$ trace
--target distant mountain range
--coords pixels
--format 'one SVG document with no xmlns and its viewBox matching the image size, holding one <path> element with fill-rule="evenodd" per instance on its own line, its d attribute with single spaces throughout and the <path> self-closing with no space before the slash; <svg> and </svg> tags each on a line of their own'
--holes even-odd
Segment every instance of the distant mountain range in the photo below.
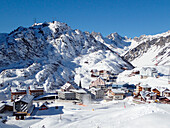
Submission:
<svg viewBox="0 0 170 128">
<path fill-rule="evenodd" d="M 117 33 L 113 33 L 109 35 L 106 37 L 104 37 L 99 33 L 92 32 L 92 34 L 96 40 L 101 42 L 107 46 L 114 51 L 118 53 L 123 57 L 130 62 L 135 66 L 155 65 L 170 65 L 170 31 L 167 31 L 167 32 L 155 35 L 143 35 L 139 37 L 132 38 L 122 37 Z"/>
</svg>

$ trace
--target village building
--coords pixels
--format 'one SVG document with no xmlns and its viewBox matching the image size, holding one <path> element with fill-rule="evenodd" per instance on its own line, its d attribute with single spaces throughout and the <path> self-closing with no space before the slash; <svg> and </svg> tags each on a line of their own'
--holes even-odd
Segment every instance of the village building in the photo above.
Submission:
<svg viewBox="0 0 170 128">
<path fill-rule="evenodd" d="M 75 100 L 76 98 L 76 94 L 74 92 L 64 91 L 65 92 L 61 91 L 58 91 L 58 98 L 64 100 Z"/>
<path fill-rule="evenodd" d="M 29 94 L 34 96 L 35 97 L 39 96 L 44 94 L 44 87 L 42 86 L 34 85 L 30 85 L 29 90 Z"/>
<path fill-rule="evenodd" d="M 147 91 L 151 92 L 151 87 L 147 84 L 143 84 L 142 86 L 140 83 L 136 85 L 136 88 L 134 92 L 134 95 L 138 95 L 141 91 Z"/>
<path fill-rule="evenodd" d="M 70 83 L 69 82 L 65 83 L 61 88 L 61 91 L 64 92 L 70 91 L 70 89 L 77 89 Z"/>
<path fill-rule="evenodd" d="M 108 89 L 107 94 L 108 97 L 112 99 L 119 100 L 123 100 L 125 96 L 125 91 L 118 89 Z"/>
<path fill-rule="evenodd" d="M 170 97 L 159 97 L 159 103 L 166 104 L 170 104 Z"/>
<path fill-rule="evenodd" d="M 102 70 L 99 71 L 95 69 L 94 69 L 92 70 L 91 71 L 91 77 L 99 77 L 100 76 L 104 81 L 109 82 L 115 82 L 117 78 L 117 74 L 114 73 L 110 71 Z"/>
<path fill-rule="evenodd" d="M 13 111 L 13 103 L 12 102 L 8 102 L 4 101 L 6 102 L 1 102 L 0 105 L 0 113 L 3 113 L 5 111 Z"/>
<path fill-rule="evenodd" d="M 27 89 L 26 88 L 12 87 L 11 88 L 11 101 L 13 101 L 19 97 L 20 96 L 28 94 L 27 93 Z"/>
<path fill-rule="evenodd" d="M 143 79 L 149 77 L 158 77 L 158 72 L 155 68 L 147 67 L 143 67 L 140 72 L 141 79 Z"/>
<path fill-rule="evenodd" d="M 33 100 L 34 96 L 30 95 L 25 95 L 21 96 L 14 100 L 13 105 L 13 112 L 16 117 L 17 121 L 19 119 L 24 119 L 24 116 L 28 115 L 29 116 L 30 116 L 34 108 L 33 104 Z"/>
<path fill-rule="evenodd" d="M 91 94 L 92 99 L 103 99 L 103 98 L 105 94 L 104 95 L 104 90 L 100 88 L 93 88 L 95 87 L 91 88 L 90 88 L 89 92 L 90 90 Z"/>
<path fill-rule="evenodd" d="M 39 110 L 47 110 L 48 108 L 49 107 L 45 104 L 42 104 L 39 108 Z"/>
<path fill-rule="evenodd" d="M 70 90 L 77 89 L 70 83 L 68 82 L 62 86 L 61 89 L 62 90 L 57 91 L 58 93 L 58 97 L 59 99 L 68 100 L 75 100 L 76 98 L 76 94 L 75 93 L 70 91 Z"/>
<path fill-rule="evenodd" d="M 139 94 L 140 98 L 141 96 L 141 101 L 150 102 L 148 103 L 153 102 L 156 100 L 156 93 L 148 91 L 141 91 Z"/>
<path fill-rule="evenodd" d="M 84 89 L 71 89 L 70 91 L 75 93 L 76 97 L 76 99 L 82 101 L 84 96 L 88 94 L 87 93 Z"/>
<path fill-rule="evenodd" d="M 90 88 L 94 87 L 95 88 L 105 88 L 105 83 L 104 79 L 103 79 L 100 77 L 99 77 L 94 81 L 92 81 L 89 87 Z"/>
<path fill-rule="evenodd" d="M 164 97 L 169 98 L 170 100 L 170 91 L 168 90 L 169 91 L 164 91 L 163 93 Z"/>
</svg>

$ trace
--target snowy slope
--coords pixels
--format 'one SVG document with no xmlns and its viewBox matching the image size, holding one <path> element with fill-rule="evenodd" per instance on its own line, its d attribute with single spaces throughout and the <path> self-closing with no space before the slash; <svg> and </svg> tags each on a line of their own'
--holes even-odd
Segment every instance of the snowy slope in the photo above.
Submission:
<svg viewBox="0 0 170 128">
<path fill-rule="evenodd" d="M 106 37 L 102 37 L 101 33 L 92 32 L 93 37 L 97 40 L 109 47 L 111 49 L 119 54 L 134 65 L 136 66 L 155 65 L 155 64 L 160 65 L 169 65 L 170 63 L 170 31 L 167 31 L 167 32 L 159 34 L 153 35 L 141 35 L 140 37 L 136 37 L 132 39 L 130 38 L 125 37 L 121 37 L 118 33 L 112 33 Z"/>
<path fill-rule="evenodd" d="M 79 83 L 79 79 L 75 80 L 75 76 L 82 76 L 78 73 L 80 73 L 79 68 L 82 70 L 86 70 L 86 72 L 81 72 L 86 76 L 92 67 L 93 65 L 96 68 L 108 67 L 112 68 L 116 72 L 122 72 L 121 67 L 127 67 L 132 70 L 133 66 L 123 59 L 101 42 L 96 40 L 89 32 L 83 32 L 77 29 L 73 31 L 67 24 L 54 21 L 55 22 L 33 24 L 35 25 L 28 28 L 20 27 L 10 33 L 2 43 L 1 41 L 0 50 L 0 72 L 1 70 L 0 79 L 0 83 L 2 87 L 0 91 L 0 94 L 9 94 L 9 86 L 28 86 L 35 83 L 45 87 L 46 91 L 54 89 L 62 85 L 66 82 L 69 81 L 74 83 L 75 81 Z M 89 66 L 90 68 L 87 66 L 82 64 L 82 59 L 84 59 L 89 57 L 89 61 L 94 64 Z M 85 82 L 86 88 L 90 83 Z"/>
<path fill-rule="evenodd" d="M 137 75 L 129 77 L 129 76 L 133 70 L 139 70 L 140 72 L 141 68 L 140 66 L 140 68 L 136 68 L 132 70 L 125 71 L 119 74 L 117 81 L 117 82 L 122 81 L 126 82 L 130 84 L 134 84 L 135 85 L 139 83 L 143 84 L 147 84 L 153 88 L 157 87 L 156 88 L 162 87 L 167 88 L 169 88 L 170 90 L 170 87 L 168 83 L 168 78 L 170 67 L 169 65 L 165 66 L 166 65 L 163 65 L 159 66 L 145 66 L 148 67 L 152 67 L 154 68 L 159 72 L 157 73 L 161 76 L 159 78 L 149 77 L 146 79 L 141 79 L 140 75 Z"/>
<path fill-rule="evenodd" d="M 50 105 L 51 107 L 56 105 L 63 106 L 64 106 L 63 113 L 60 119 L 60 114 L 48 114 L 57 110 L 55 110 L 51 108 L 51 110 L 45 110 L 42 112 L 38 111 L 34 117 L 34 119 L 31 119 L 33 118 L 28 116 L 26 120 L 16 120 L 12 117 L 10 117 L 8 122 L 6 123 L 11 125 L 14 124 L 23 128 L 26 127 L 36 128 L 40 128 L 44 125 L 45 128 L 56 128 L 60 127 L 65 128 L 138 128 L 153 128 L 151 127 L 158 128 L 168 128 L 170 124 L 169 120 L 170 118 L 170 112 L 169 114 L 170 109 L 169 105 L 163 104 L 143 104 L 137 105 L 131 104 L 131 98 L 129 98 L 122 101 L 101 102 L 100 104 L 89 104 L 85 107 L 77 105 L 73 105 L 72 103 L 61 103 L 57 102 L 53 104 Z M 126 107 L 125 109 L 124 105 L 125 103 Z"/>
<path fill-rule="evenodd" d="M 131 62 L 132 62 L 133 65 L 138 66 L 155 65 L 169 65 L 170 63 L 170 31 L 168 31 L 166 32 L 161 34 L 153 35 L 143 35 L 138 38 L 137 37 L 133 39 L 132 38 L 132 43 L 128 51 L 124 53 L 124 58 Z"/>
</svg>

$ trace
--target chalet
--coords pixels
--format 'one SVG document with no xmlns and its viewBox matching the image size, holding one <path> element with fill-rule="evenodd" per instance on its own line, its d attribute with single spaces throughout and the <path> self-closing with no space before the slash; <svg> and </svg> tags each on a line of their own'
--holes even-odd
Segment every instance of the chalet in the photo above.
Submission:
<svg viewBox="0 0 170 128">
<path fill-rule="evenodd" d="M 62 93 L 63 92 L 70 91 L 70 89 L 77 89 L 70 83 L 69 82 L 65 83 L 61 88 Z"/>
<path fill-rule="evenodd" d="M 161 94 L 160 90 L 156 88 L 154 88 L 153 87 L 152 92 L 156 93 L 156 94 L 158 98 Z"/>
<path fill-rule="evenodd" d="M 142 91 L 147 91 L 151 92 L 151 88 L 148 84 L 144 84 L 139 86 L 142 88 Z"/>
<path fill-rule="evenodd" d="M 159 97 L 159 103 L 168 104 L 170 104 L 170 98 L 168 97 Z"/>
<path fill-rule="evenodd" d="M 156 100 L 156 93 L 147 91 L 141 91 L 139 94 L 141 98 L 141 101 L 150 102 L 152 102 Z"/>
<path fill-rule="evenodd" d="M 125 92 L 123 90 L 117 89 L 108 89 L 107 94 L 108 97 L 116 100 L 123 100 L 125 95 Z"/>
<path fill-rule="evenodd" d="M 11 88 L 11 101 L 13 101 L 19 97 L 19 96 L 26 95 L 27 94 L 26 90 L 28 89 L 24 88 L 12 87 Z"/>
<path fill-rule="evenodd" d="M 37 97 L 44 94 L 44 87 L 36 85 L 31 85 L 29 88 L 29 94 L 35 96 L 33 97 Z"/>
<path fill-rule="evenodd" d="M 24 119 L 24 116 L 29 115 L 29 117 L 32 112 L 34 108 L 33 104 L 33 100 L 34 96 L 30 95 L 24 95 L 22 96 L 21 96 L 14 100 L 13 105 L 13 112 L 16 117 L 17 121 L 19 119 Z"/>
<path fill-rule="evenodd" d="M 143 67 L 140 72 L 141 79 L 149 77 L 157 77 L 158 75 L 158 73 L 156 69 L 155 68 L 147 67 Z"/>
<path fill-rule="evenodd" d="M 0 113 L 3 113 L 5 111 L 13 111 L 13 106 L 12 102 L 1 102 L 0 105 Z"/>
<path fill-rule="evenodd" d="M 163 95 L 165 96 L 163 97 L 168 97 L 166 98 L 170 97 L 170 91 L 164 91 Z"/>
<path fill-rule="evenodd" d="M 157 97 L 161 97 L 164 96 L 164 92 L 167 91 L 169 91 L 169 89 L 164 87 L 156 87 L 158 88 L 153 88 L 152 91 L 153 92 L 157 94 Z"/>
<path fill-rule="evenodd" d="M 93 88 L 91 87 L 98 88 L 105 88 L 105 83 L 104 79 L 103 79 L 100 77 L 98 77 L 97 80 L 93 81 L 91 82 L 93 83 L 91 83 L 89 88 Z"/>
<path fill-rule="evenodd" d="M 58 98 L 64 100 L 75 100 L 76 98 L 76 94 L 74 92 L 66 91 L 58 91 Z"/>
<path fill-rule="evenodd" d="M 82 101 L 85 94 L 86 96 L 87 94 L 87 92 L 83 89 L 71 89 L 70 91 L 75 93 L 76 97 L 76 99 Z"/>
<path fill-rule="evenodd" d="M 140 85 L 140 83 L 136 85 L 136 89 L 135 90 L 134 95 L 138 95 L 138 93 L 140 93 L 142 91 L 149 91 L 150 92 L 151 91 L 151 87 L 147 84 L 143 85 Z"/>
<path fill-rule="evenodd" d="M 48 106 L 46 104 L 42 104 L 39 109 L 40 110 L 47 110 L 48 108 Z"/>
<path fill-rule="evenodd" d="M 95 99 L 103 99 L 104 95 L 104 90 L 100 88 L 96 88 L 92 87 L 94 88 L 90 88 L 90 90 L 89 90 L 91 93 L 92 98 Z"/>
</svg>

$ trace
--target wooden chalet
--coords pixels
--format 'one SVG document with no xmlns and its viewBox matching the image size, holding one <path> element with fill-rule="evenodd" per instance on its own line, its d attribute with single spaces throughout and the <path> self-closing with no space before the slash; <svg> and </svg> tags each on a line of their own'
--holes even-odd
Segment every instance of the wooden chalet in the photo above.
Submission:
<svg viewBox="0 0 170 128">
<path fill-rule="evenodd" d="M 92 89 L 91 87 L 89 91 L 91 92 L 91 97 L 94 99 L 103 99 L 104 95 L 104 90 L 100 88 L 96 88 L 92 87 Z"/>
<path fill-rule="evenodd" d="M 134 97 L 137 98 L 141 100 L 141 101 L 148 102 L 150 103 L 155 101 L 156 99 L 156 93 L 148 91 L 140 91 L 142 92 L 138 93 L 139 94 Z"/>
<path fill-rule="evenodd" d="M 151 92 L 157 93 L 155 94 L 159 97 L 161 93 L 157 88 L 155 88 L 151 90 L 153 91 Z"/>
<path fill-rule="evenodd" d="M 76 94 L 74 92 L 66 91 L 58 91 L 58 98 L 64 100 L 75 100 L 76 98 Z"/>
<path fill-rule="evenodd" d="M 155 92 L 157 95 L 157 97 L 164 96 L 164 92 L 169 91 L 169 89 L 167 88 L 162 87 L 158 88 L 154 88 L 153 87 L 152 92 Z"/>
<path fill-rule="evenodd" d="M 170 91 L 164 91 L 163 95 L 165 96 L 163 97 L 170 97 Z"/>
<path fill-rule="evenodd" d="M 0 113 L 3 113 L 5 111 L 13 111 L 13 103 L 11 102 L 7 102 L 3 103 L 0 103 Z"/>
<path fill-rule="evenodd" d="M 84 89 L 71 89 L 70 91 L 75 93 L 76 99 L 82 101 L 84 96 L 88 94 L 87 93 Z"/>
<path fill-rule="evenodd" d="M 70 89 L 77 89 L 70 83 L 69 82 L 65 83 L 61 88 L 61 91 L 64 92 L 70 91 Z"/>
<path fill-rule="evenodd" d="M 31 85 L 29 88 L 29 94 L 35 96 L 33 97 L 37 97 L 44 94 L 44 87 L 36 85 Z"/>
<path fill-rule="evenodd" d="M 117 89 L 108 89 L 107 93 L 106 93 L 108 97 L 116 100 L 123 100 L 125 96 L 125 92 L 123 90 Z"/>
<path fill-rule="evenodd" d="M 28 89 L 24 88 L 11 87 L 11 102 L 18 98 L 19 96 L 26 95 L 27 94 L 26 90 Z"/>
<path fill-rule="evenodd" d="M 90 88 L 94 87 L 95 88 L 101 88 L 105 87 L 105 81 L 100 77 L 99 77 L 94 81 L 92 81 L 89 87 Z"/>
<path fill-rule="evenodd" d="M 134 95 L 138 95 L 141 91 L 147 91 L 151 92 L 151 88 L 148 84 L 142 85 L 140 83 L 136 85 L 136 89 L 135 90 Z"/>
</svg>

